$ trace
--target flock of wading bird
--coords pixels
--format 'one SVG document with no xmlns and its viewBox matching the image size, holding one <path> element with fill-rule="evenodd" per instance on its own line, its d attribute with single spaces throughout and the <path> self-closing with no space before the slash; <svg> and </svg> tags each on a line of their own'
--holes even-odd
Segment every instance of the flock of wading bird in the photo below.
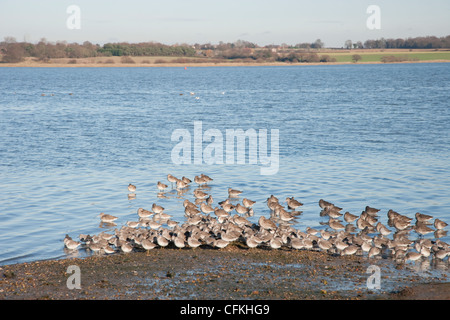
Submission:
<svg viewBox="0 0 450 320">
<path fill-rule="evenodd" d="M 249 248 L 263 247 L 274 249 L 285 248 L 289 250 L 320 250 L 337 255 L 366 255 L 370 258 L 382 256 L 391 257 L 398 261 L 417 260 L 430 258 L 444 260 L 450 253 L 450 245 L 439 239 L 447 234 L 446 228 L 448 224 L 443 221 L 421 213 L 415 213 L 415 221 L 411 218 L 391 210 L 387 212 L 388 221 L 387 226 L 378 221 L 380 210 L 367 206 L 359 216 L 346 212 L 341 214 L 342 208 L 324 200 L 319 200 L 320 216 L 329 218 L 326 228 L 319 230 L 309 227 L 302 231 L 294 228 L 290 222 L 300 214 L 298 210 L 303 204 L 292 197 L 281 202 L 273 194 L 265 201 L 270 211 L 269 219 L 261 215 L 257 224 L 250 222 L 247 218 L 253 216 L 254 201 L 244 198 L 238 203 L 243 192 L 228 187 L 228 198 L 216 204 L 212 196 L 206 192 L 212 188 L 207 184 L 214 179 L 202 174 L 193 178 L 198 187 L 193 192 L 193 202 L 185 198 L 183 203 L 186 221 L 182 224 L 171 219 L 171 215 L 165 212 L 163 207 L 155 203 L 150 210 L 139 208 L 137 212 L 138 221 L 129 221 L 119 229 L 114 229 L 113 233 L 102 232 L 95 236 L 80 234 L 78 242 L 66 235 L 64 242 L 68 249 L 75 250 L 80 246 L 85 247 L 94 252 L 109 254 L 120 252 L 128 253 L 137 250 L 151 250 L 158 247 L 195 248 L 201 246 L 207 246 L 221 249 L 234 242 L 239 242 Z M 169 174 L 166 180 L 177 190 L 184 190 L 193 182 L 184 176 L 180 179 Z M 118 218 L 101 212 L 100 217 L 102 223 L 114 226 Z M 169 186 L 159 181 L 156 187 L 161 192 L 157 195 L 161 198 Z M 420 235 L 414 240 L 409 240 L 411 230 Z M 130 184 L 127 189 L 134 194 L 136 186 Z M 428 233 L 434 233 L 435 239 L 423 238 Z M 339 218 L 344 218 L 345 226 Z"/>
</svg>

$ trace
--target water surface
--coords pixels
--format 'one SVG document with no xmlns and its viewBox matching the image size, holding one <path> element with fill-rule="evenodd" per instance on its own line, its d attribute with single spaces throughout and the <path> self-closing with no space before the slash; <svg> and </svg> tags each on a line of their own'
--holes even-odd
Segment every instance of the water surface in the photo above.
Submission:
<svg viewBox="0 0 450 320">
<path fill-rule="evenodd" d="M 304 203 L 303 213 L 295 222 L 295 227 L 303 230 L 307 226 L 323 228 L 318 202 L 321 197 L 357 215 L 368 205 L 381 209 L 382 223 L 389 208 L 412 217 L 418 211 L 450 222 L 450 129 L 450 63 L 422 64 L 258 67 L 141 68 L 0 68 L 0 264 L 66 257 L 62 240 L 66 234 L 76 237 L 81 233 L 97 233 L 101 231 L 98 214 L 102 212 L 118 216 L 118 228 L 129 220 L 136 220 L 138 207 L 150 208 L 155 201 L 178 221 L 183 222 L 182 199 L 171 193 L 169 199 L 157 199 L 156 181 L 165 181 L 167 173 L 191 178 L 203 172 L 214 179 L 210 191 L 217 202 L 226 199 L 228 187 L 244 190 L 244 196 L 256 201 L 254 223 L 262 214 L 269 215 L 264 201 L 271 193 L 283 200 L 290 195 Z M 216 129 L 225 135 L 226 129 L 278 129 L 280 133 L 280 166 L 277 175 L 261 176 L 259 165 L 175 165 L 171 159 L 171 152 L 176 143 L 170 140 L 174 129 L 188 129 L 193 135 L 194 121 L 202 121 L 203 130 Z M 128 182 L 137 185 L 136 200 L 128 200 Z M 184 195 L 192 200 L 192 187 Z"/>
</svg>

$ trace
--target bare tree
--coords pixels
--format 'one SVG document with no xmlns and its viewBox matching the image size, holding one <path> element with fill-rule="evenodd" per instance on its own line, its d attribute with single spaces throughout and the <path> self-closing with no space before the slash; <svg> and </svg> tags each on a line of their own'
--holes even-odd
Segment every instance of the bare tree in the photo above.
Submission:
<svg viewBox="0 0 450 320">
<path fill-rule="evenodd" d="M 313 43 L 311 44 L 311 48 L 313 48 L 318 49 L 323 48 L 324 44 L 320 39 L 318 39 Z"/>
<path fill-rule="evenodd" d="M 346 49 L 352 49 L 352 40 L 347 40 L 346 39 L 345 44 Z"/>
<path fill-rule="evenodd" d="M 10 43 L 15 43 L 17 42 L 15 37 L 9 36 L 5 36 L 4 38 L 4 42 L 9 44 Z"/>
<path fill-rule="evenodd" d="M 362 60 L 362 56 L 358 54 L 354 54 L 353 56 L 352 54 L 352 60 L 355 64 L 356 63 L 360 60 Z"/>
<path fill-rule="evenodd" d="M 18 43 L 9 43 L 6 48 L 6 52 L 2 58 L 2 62 L 7 63 L 17 63 L 23 61 L 25 56 L 25 51 L 23 47 Z"/>
</svg>

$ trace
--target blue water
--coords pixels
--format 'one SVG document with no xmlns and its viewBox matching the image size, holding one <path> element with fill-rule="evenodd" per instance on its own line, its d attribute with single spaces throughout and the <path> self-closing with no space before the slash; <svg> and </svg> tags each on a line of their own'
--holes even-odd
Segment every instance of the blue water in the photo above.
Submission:
<svg viewBox="0 0 450 320">
<path fill-rule="evenodd" d="M 192 199 L 192 188 L 179 198 L 174 191 L 165 199 L 157 198 L 156 181 L 166 182 L 167 173 L 192 178 L 202 172 L 214 178 L 210 191 L 216 201 L 226 199 L 228 187 L 244 190 L 244 196 L 257 201 L 253 221 L 269 213 L 264 201 L 272 193 L 282 200 L 291 195 L 304 203 L 303 214 L 295 221 L 295 227 L 303 229 L 307 226 L 323 228 L 318 200 L 322 198 L 358 215 L 367 205 L 381 209 L 382 223 L 386 222 L 386 212 L 390 209 L 412 217 L 417 211 L 450 222 L 450 63 L 422 64 L 261 67 L 133 68 L 0 68 L 0 265 L 45 259 L 66 257 L 62 240 L 66 233 L 75 238 L 81 233 L 97 233 L 103 230 L 98 215 L 102 212 L 118 216 L 118 228 L 129 220 L 137 220 L 137 207 L 150 208 L 155 201 L 178 221 L 184 221 L 181 203 L 185 197 Z M 176 143 L 170 139 L 175 129 L 186 129 L 193 135 L 194 121 L 202 121 L 203 130 L 216 129 L 225 136 L 226 129 L 279 130 L 279 169 L 277 175 L 260 175 L 261 164 L 175 165 L 170 154 Z M 128 183 L 137 185 L 136 199 L 128 201 Z"/>
</svg>

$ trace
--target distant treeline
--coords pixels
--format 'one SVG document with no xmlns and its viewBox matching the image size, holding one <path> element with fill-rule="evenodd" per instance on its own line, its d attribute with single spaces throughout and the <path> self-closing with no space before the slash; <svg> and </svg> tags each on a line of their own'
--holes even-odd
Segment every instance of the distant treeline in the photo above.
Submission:
<svg viewBox="0 0 450 320">
<path fill-rule="evenodd" d="M 49 42 L 44 38 L 35 44 L 27 42 L 18 42 L 12 37 L 5 37 L 4 41 L 0 43 L 1 62 L 13 63 L 23 61 L 25 57 L 33 57 L 40 61 L 48 61 L 55 58 L 69 58 L 73 59 L 103 56 L 171 56 L 182 57 L 203 57 L 219 59 L 247 59 L 263 61 L 315 62 L 329 62 L 334 59 L 324 55 L 320 56 L 316 53 L 326 45 L 319 39 L 312 43 L 300 43 L 293 45 L 284 44 L 278 45 L 268 45 L 261 47 L 252 42 L 241 40 L 231 43 L 220 42 L 214 45 L 209 43 L 192 45 L 186 44 L 167 45 L 155 42 L 133 43 L 107 43 L 102 46 L 87 41 L 82 44 L 59 41 L 55 43 Z M 386 39 L 368 40 L 363 43 L 359 41 L 354 43 L 350 40 L 345 41 L 342 48 L 353 49 L 450 49 L 450 36 L 440 37 L 431 36 L 402 39 Z"/>
<path fill-rule="evenodd" d="M 377 40 L 368 40 L 364 42 L 364 48 L 373 49 L 435 49 L 450 48 L 450 35 L 444 37 L 426 36 L 428 37 L 419 37 L 403 39 L 400 38 L 396 39 L 386 39 L 382 38 Z"/>
<path fill-rule="evenodd" d="M 184 45 L 180 45 L 170 46 L 158 43 L 138 43 L 134 44 L 124 43 L 108 43 L 96 49 L 96 55 L 111 56 L 195 56 L 196 50 L 192 46 Z"/>
<path fill-rule="evenodd" d="M 51 43 L 43 39 L 36 44 L 25 42 L 16 42 L 14 39 L 6 38 L 5 41 L 0 43 L 0 52 L 3 56 L 2 62 L 20 62 L 26 57 L 33 57 L 41 61 L 46 61 L 56 58 L 84 58 L 102 56 L 182 56 L 186 57 L 195 55 L 196 51 L 192 46 L 184 45 L 167 45 L 159 43 L 150 42 L 146 43 L 108 43 L 101 46 L 97 44 L 95 45 L 87 41 L 82 44 L 61 42 Z"/>
</svg>

